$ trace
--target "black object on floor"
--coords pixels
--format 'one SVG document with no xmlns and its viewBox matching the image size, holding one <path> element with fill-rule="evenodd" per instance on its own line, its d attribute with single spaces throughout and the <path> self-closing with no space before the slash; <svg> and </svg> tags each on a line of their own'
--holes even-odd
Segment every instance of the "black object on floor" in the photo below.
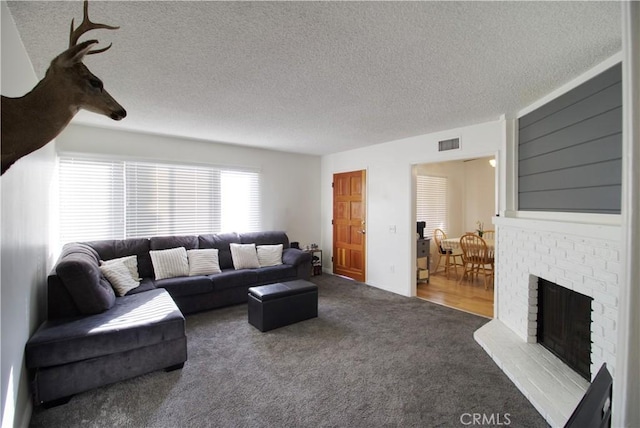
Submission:
<svg viewBox="0 0 640 428">
<path fill-rule="evenodd" d="M 611 426 L 611 416 L 612 378 L 605 364 L 603 364 L 582 399 L 565 425 L 565 428 L 603 428 Z"/>
<path fill-rule="evenodd" d="M 317 317 L 318 313 L 318 290 L 316 285 L 308 281 L 301 280 L 287 282 L 248 288 L 248 319 L 249 323 L 263 332 L 312 318 Z"/>
</svg>

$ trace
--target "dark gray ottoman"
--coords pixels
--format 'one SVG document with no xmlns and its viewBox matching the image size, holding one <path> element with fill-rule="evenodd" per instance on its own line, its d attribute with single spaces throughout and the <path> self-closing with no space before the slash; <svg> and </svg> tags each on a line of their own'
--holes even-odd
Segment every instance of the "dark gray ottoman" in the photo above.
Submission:
<svg viewBox="0 0 640 428">
<path fill-rule="evenodd" d="M 318 316 L 318 290 L 316 285 L 308 281 L 302 280 L 296 280 L 288 282 L 272 284 L 248 288 L 248 321 L 252 325 L 263 332 Z"/>
</svg>

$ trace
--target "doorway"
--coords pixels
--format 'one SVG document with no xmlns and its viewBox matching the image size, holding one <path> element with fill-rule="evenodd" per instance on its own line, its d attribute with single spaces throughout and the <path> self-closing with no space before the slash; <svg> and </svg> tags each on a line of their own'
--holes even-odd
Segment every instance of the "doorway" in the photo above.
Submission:
<svg viewBox="0 0 640 428">
<path fill-rule="evenodd" d="M 497 186 L 494 156 L 487 156 L 479 158 L 415 165 L 416 181 L 416 220 L 426 222 L 424 232 L 425 238 L 432 238 L 435 228 L 442 229 L 449 239 L 456 239 L 469 232 L 474 233 L 481 227 L 484 231 L 494 230 L 491 219 L 498 211 L 496 202 Z M 483 316 L 493 317 L 494 290 L 492 286 L 485 290 L 482 278 L 474 281 L 458 281 L 462 276 L 462 269 L 458 268 L 457 274 L 453 269 L 446 273 L 444 267 L 445 257 L 440 257 L 433 238 L 431 239 L 431 264 L 429 268 L 429 282 L 417 281 L 416 296 L 435 303 Z M 423 183 L 428 183 L 429 187 L 425 188 Z"/>
<path fill-rule="evenodd" d="M 333 176 L 333 218 L 332 222 L 333 232 L 333 274 L 345 276 L 361 282 L 365 282 L 366 244 L 366 171 L 362 170 L 335 174 Z"/>
</svg>

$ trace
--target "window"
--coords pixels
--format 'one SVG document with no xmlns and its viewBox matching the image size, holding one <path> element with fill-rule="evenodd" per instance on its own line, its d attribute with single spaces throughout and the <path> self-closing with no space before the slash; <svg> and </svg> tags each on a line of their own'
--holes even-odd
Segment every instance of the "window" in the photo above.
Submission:
<svg viewBox="0 0 640 428">
<path fill-rule="evenodd" d="M 60 235 L 62 243 L 88 240 L 213 233 L 228 231 L 247 232 L 260 230 L 260 177 L 258 171 L 228 170 L 207 166 L 184 165 L 144 162 L 117 161 L 61 157 L 59 170 L 60 182 Z"/>
<path fill-rule="evenodd" d="M 126 237 L 142 237 L 172 235 L 182 235 L 215 231 L 220 231 L 220 171 L 205 167 L 135 162 L 131 163 L 127 162 L 126 170 Z"/>
<path fill-rule="evenodd" d="M 97 162 L 84 159 L 61 158 L 59 165 L 59 199 L 60 237 L 61 243 L 92 240 L 122 238 L 125 236 L 124 227 L 125 223 L 124 210 L 124 172 L 122 162 L 101 161 Z"/>
<path fill-rule="evenodd" d="M 448 233 L 448 179 L 444 177 L 424 176 L 418 175 L 416 188 L 417 192 L 416 203 L 417 211 L 416 215 L 417 221 L 422 221 L 426 222 L 425 231 L 425 237 L 432 237 L 434 229 L 439 228 Z"/>
<path fill-rule="evenodd" d="M 221 185 L 222 195 L 221 230 L 230 231 L 259 231 L 259 224 L 253 224 L 259 221 L 260 215 L 259 178 L 257 174 L 249 174 L 239 171 L 222 171 L 221 176 Z"/>
</svg>

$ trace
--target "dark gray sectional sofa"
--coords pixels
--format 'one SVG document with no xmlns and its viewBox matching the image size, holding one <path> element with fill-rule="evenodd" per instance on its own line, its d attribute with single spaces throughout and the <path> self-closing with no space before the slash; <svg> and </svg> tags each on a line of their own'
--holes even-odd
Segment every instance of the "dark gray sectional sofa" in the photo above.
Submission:
<svg viewBox="0 0 640 428">
<path fill-rule="evenodd" d="M 65 403 L 73 394 L 156 370 L 181 368 L 187 358 L 184 314 L 248 302 L 248 287 L 300 279 L 309 279 L 312 267 L 310 254 L 290 247 L 287 235 L 283 232 L 238 233 L 100 241 L 67 244 L 48 278 L 48 318 L 28 341 L 25 352 L 26 366 L 33 371 L 33 391 L 35 403 L 49 405 Z M 182 247 L 188 250 L 213 248 L 218 249 L 219 265 L 222 272 L 210 275 L 176 277 L 156 280 L 149 251 L 168 249 Z M 252 269 L 234 270 L 230 243 L 265 245 L 283 244 L 282 264 Z M 137 258 L 140 286 L 117 298 L 111 285 L 100 271 L 100 262 L 133 255 Z"/>
</svg>

